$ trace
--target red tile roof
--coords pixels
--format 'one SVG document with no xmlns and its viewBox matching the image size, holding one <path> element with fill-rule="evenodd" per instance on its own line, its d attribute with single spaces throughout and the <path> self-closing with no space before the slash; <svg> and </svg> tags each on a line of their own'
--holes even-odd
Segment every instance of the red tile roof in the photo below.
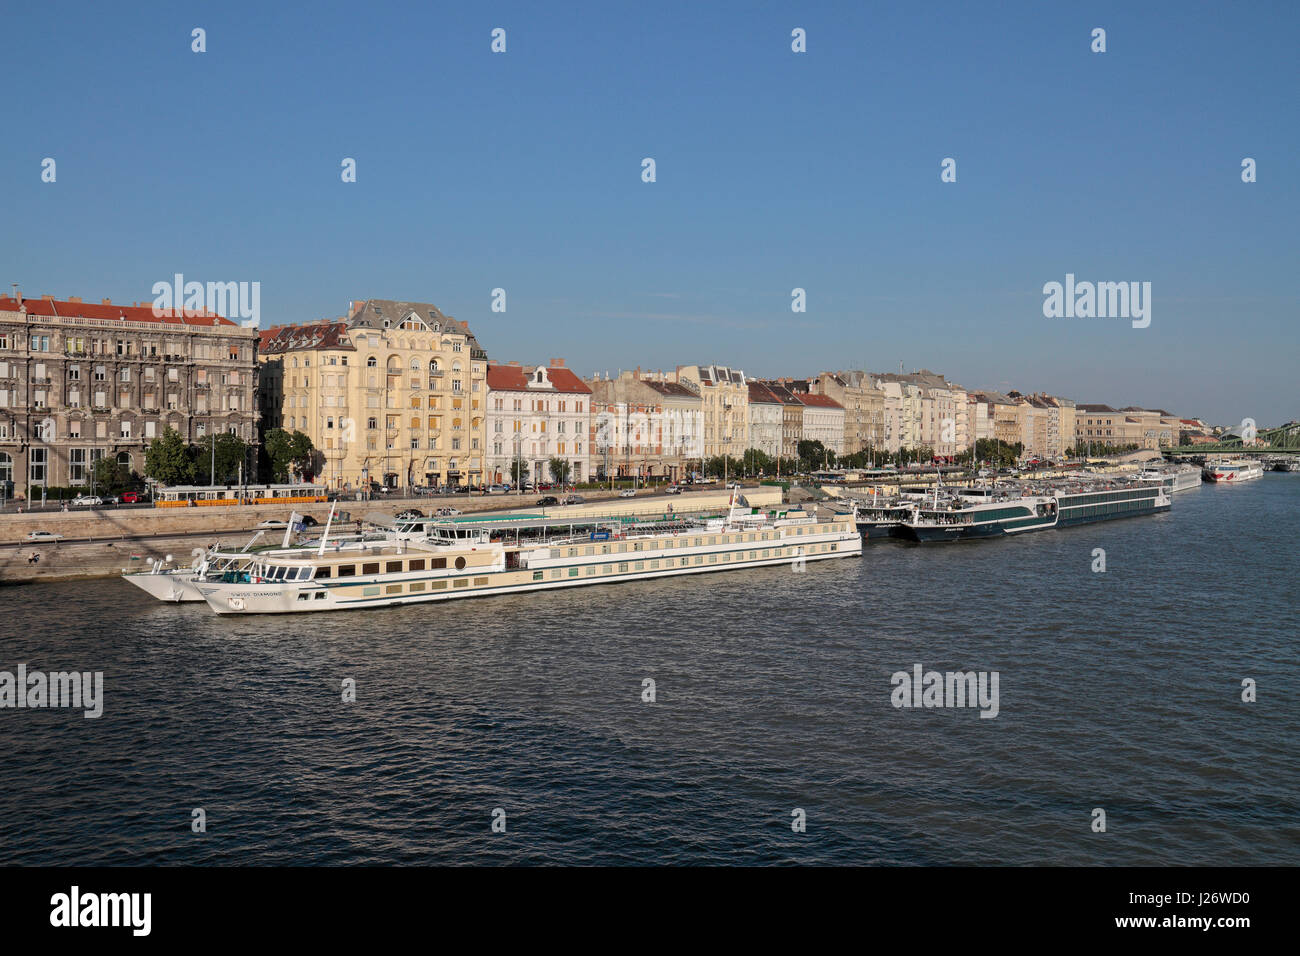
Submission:
<svg viewBox="0 0 1300 956">
<path fill-rule="evenodd" d="M 843 409 L 842 405 L 829 396 L 813 393 L 799 393 L 798 398 L 804 405 L 809 406 L 836 409 Z"/>
<path fill-rule="evenodd" d="M 504 365 L 488 364 L 487 381 L 488 389 L 494 391 L 520 391 L 541 392 L 552 391 L 568 393 L 591 394 L 591 389 L 571 370 L 565 367 L 546 367 L 548 377 L 554 388 L 550 389 L 529 388 L 527 383 L 529 376 L 538 366 Z"/>
<path fill-rule="evenodd" d="M 312 324 L 277 326 L 261 330 L 259 334 L 259 352 L 263 354 L 306 350 L 341 349 L 355 349 L 346 339 L 347 325 L 340 321 L 323 321 Z"/>
<path fill-rule="evenodd" d="M 55 317 L 101 319 L 197 326 L 229 326 L 238 327 L 236 323 L 218 315 L 206 311 L 160 310 L 157 315 L 151 305 L 99 304 L 42 298 L 24 298 L 22 304 L 26 307 L 28 314 Z M 0 311 L 17 311 L 20 305 L 13 296 L 0 296 Z"/>
</svg>

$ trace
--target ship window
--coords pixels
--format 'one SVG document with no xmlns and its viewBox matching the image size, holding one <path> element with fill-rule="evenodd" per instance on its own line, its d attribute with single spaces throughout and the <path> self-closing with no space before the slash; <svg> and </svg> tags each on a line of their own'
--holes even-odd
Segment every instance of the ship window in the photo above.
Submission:
<svg viewBox="0 0 1300 956">
<path fill-rule="evenodd" d="M 390 594 L 398 594 L 402 593 L 402 584 L 393 584 L 391 585 L 387 585 L 385 589 L 385 593 Z"/>
<path fill-rule="evenodd" d="M 579 576 L 579 570 L 577 567 L 569 568 L 569 577 L 575 577 Z"/>
<path fill-rule="evenodd" d="M 426 586 L 424 582 L 414 582 L 409 585 L 409 589 L 411 592 L 424 591 Z"/>
<path fill-rule="evenodd" d="M 455 566 L 457 570 L 463 570 L 466 565 L 466 559 L 462 556 L 458 556 L 455 561 Z"/>
<path fill-rule="evenodd" d="M 447 581 L 435 581 L 430 583 L 430 590 L 438 590 L 445 589 L 447 585 Z"/>
<path fill-rule="evenodd" d="M 612 566 L 608 564 L 602 566 L 601 571 L 602 574 L 609 574 L 612 570 Z"/>
<path fill-rule="evenodd" d="M 543 579 L 544 575 L 543 571 L 535 571 L 533 574 L 533 580 L 538 581 Z"/>
<path fill-rule="evenodd" d="M 330 578 L 332 570 L 329 566 L 323 566 L 316 569 L 316 576 L 317 580 Z"/>
<path fill-rule="evenodd" d="M 380 593 L 380 588 L 376 586 L 377 587 L 367 587 L 363 589 L 363 596 L 369 597 L 370 596 L 378 596 Z"/>
<path fill-rule="evenodd" d="M 562 573 L 561 569 L 553 569 L 551 573 L 551 579 L 557 579 L 561 577 Z"/>
<path fill-rule="evenodd" d="M 474 580 L 474 586 L 483 586 L 488 584 L 488 577 L 475 577 Z"/>
<path fill-rule="evenodd" d="M 644 571 L 644 561 L 639 561 L 635 563 L 635 571 Z"/>
<path fill-rule="evenodd" d="M 402 571 L 402 563 L 399 559 L 398 561 L 390 561 L 386 562 L 385 569 L 386 573 L 398 573 Z"/>
<path fill-rule="evenodd" d="M 680 560 L 681 566 L 687 566 L 690 560 L 688 556 L 683 556 Z"/>
<path fill-rule="evenodd" d="M 430 560 L 430 569 L 432 570 L 445 569 L 447 565 L 445 558 L 435 558 Z"/>
<path fill-rule="evenodd" d="M 469 586 L 469 578 L 464 578 L 462 579 L 455 579 L 452 585 L 456 588 L 461 588 Z"/>
<path fill-rule="evenodd" d="M 409 561 L 408 566 L 410 571 L 421 571 L 425 570 L 425 559 L 413 559 Z"/>
<path fill-rule="evenodd" d="M 363 564 L 361 572 L 363 575 L 378 574 L 379 572 L 380 566 L 379 562 Z"/>
<path fill-rule="evenodd" d="M 625 562 L 618 564 L 618 569 L 619 573 L 623 573 L 627 572 L 628 568 L 628 564 Z"/>
<path fill-rule="evenodd" d="M 337 576 L 342 577 L 355 576 L 356 572 L 356 565 L 342 565 L 337 568 Z"/>
<path fill-rule="evenodd" d="M 317 591 L 313 596 L 313 600 L 324 600 L 327 596 L 326 592 L 322 591 Z"/>
<path fill-rule="evenodd" d="M 585 574 L 590 577 L 596 573 L 596 568 L 593 564 L 586 567 Z"/>
</svg>

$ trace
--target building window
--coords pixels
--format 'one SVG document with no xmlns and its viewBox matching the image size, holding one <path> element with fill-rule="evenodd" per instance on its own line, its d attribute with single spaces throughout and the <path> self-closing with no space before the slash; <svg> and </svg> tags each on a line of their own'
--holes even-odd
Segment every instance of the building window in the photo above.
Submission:
<svg viewBox="0 0 1300 956">
<path fill-rule="evenodd" d="M 47 449 L 34 447 L 29 450 L 29 484 L 46 484 Z"/>
</svg>

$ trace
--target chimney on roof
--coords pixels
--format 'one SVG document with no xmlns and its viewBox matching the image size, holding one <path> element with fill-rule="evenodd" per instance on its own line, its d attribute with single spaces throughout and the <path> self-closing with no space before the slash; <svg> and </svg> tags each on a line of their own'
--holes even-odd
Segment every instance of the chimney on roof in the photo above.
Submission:
<svg viewBox="0 0 1300 956">
<path fill-rule="evenodd" d="M 111 299 L 109 298 L 104 298 L 101 303 L 103 305 L 111 305 Z"/>
<path fill-rule="evenodd" d="M 17 305 L 21 307 L 23 302 L 23 298 L 18 283 L 12 283 L 13 293 L 13 297 Z"/>
<path fill-rule="evenodd" d="M 82 303 L 82 298 L 78 296 L 69 296 L 67 301 L 74 303 Z"/>
<path fill-rule="evenodd" d="M 42 294 L 41 299 L 53 301 L 55 296 L 48 294 Z"/>
<path fill-rule="evenodd" d="M 565 359 L 561 358 L 553 358 L 549 360 L 551 367 L 564 367 L 565 363 Z"/>
</svg>

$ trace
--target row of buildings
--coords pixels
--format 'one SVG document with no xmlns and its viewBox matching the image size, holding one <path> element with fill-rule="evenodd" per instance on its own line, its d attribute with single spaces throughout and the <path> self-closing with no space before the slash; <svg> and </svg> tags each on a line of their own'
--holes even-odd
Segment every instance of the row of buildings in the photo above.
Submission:
<svg viewBox="0 0 1300 956">
<path fill-rule="evenodd" d="M 550 478 L 552 460 L 566 461 L 571 481 L 630 475 L 679 478 L 718 455 L 743 460 L 754 449 L 773 459 L 796 458 L 800 442 L 816 441 L 834 455 L 927 448 L 938 456 L 957 457 L 980 439 L 998 440 L 1050 459 L 1078 445 L 1137 445 L 1154 449 L 1178 443 L 1205 423 L 1176 418 L 1163 410 L 1084 405 L 1057 396 L 969 390 L 934 372 L 825 371 L 809 379 L 761 379 L 723 365 L 680 365 L 670 371 L 629 370 L 582 378 L 557 357 L 538 365 L 492 361 L 468 326 L 429 303 L 376 299 L 351 302 L 347 316 L 303 324 L 252 329 L 205 311 L 158 312 L 150 304 L 25 297 L 17 290 L 0 300 L 0 488 L 30 496 L 41 486 L 85 485 L 96 460 L 107 456 L 140 473 L 149 441 L 171 426 L 192 444 L 211 434 L 230 433 L 252 444 L 269 427 L 307 433 L 320 453 L 319 479 L 335 487 L 430 484 L 476 485 L 509 480 L 517 460 L 532 478 Z"/>
</svg>

